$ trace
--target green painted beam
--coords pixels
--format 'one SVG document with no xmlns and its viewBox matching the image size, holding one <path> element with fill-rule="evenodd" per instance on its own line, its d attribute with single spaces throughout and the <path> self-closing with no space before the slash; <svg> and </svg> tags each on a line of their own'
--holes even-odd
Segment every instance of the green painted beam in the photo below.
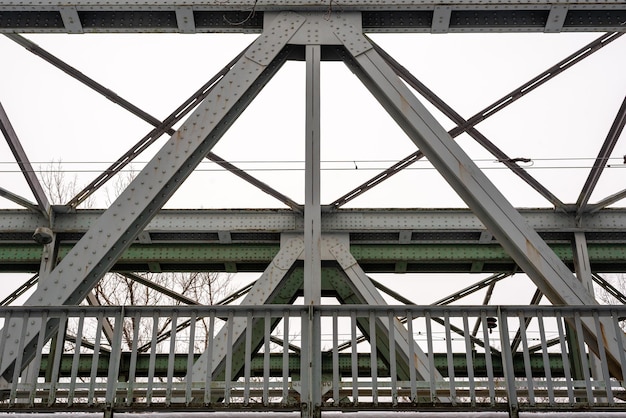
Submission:
<svg viewBox="0 0 626 418">
<path fill-rule="evenodd" d="M 425 271 L 448 272 L 475 272 L 479 262 L 483 272 L 511 271 L 516 267 L 512 260 L 498 244 L 353 244 L 350 251 L 366 272 L 396 272 L 398 264 L 403 266 L 403 272 L 420 272 Z M 195 271 L 199 269 L 214 271 L 263 271 L 279 250 L 279 244 L 137 244 L 130 247 L 122 256 L 113 269 L 119 271 L 150 271 L 150 266 L 157 262 L 163 271 Z M 0 271 L 25 272 L 39 271 L 41 247 L 37 245 L 1 244 L 0 249 Z M 589 243 L 589 257 L 594 272 L 626 272 L 626 243 Z M 569 243 L 556 243 L 549 245 L 568 266 L 573 262 L 573 252 Z M 60 251 L 61 258 L 71 249 L 71 245 L 62 245 Z"/>
<path fill-rule="evenodd" d="M 456 377 L 467 377 L 467 363 L 465 353 L 454 353 L 453 358 Z M 169 360 L 169 353 L 156 354 L 155 371 L 155 377 L 166 377 Z M 564 377 L 562 358 L 558 352 L 549 355 L 550 367 L 553 378 Z M 536 378 L 545 377 L 542 357 L 542 353 L 534 353 L 530 355 L 532 375 Z M 93 355 L 87 354 L 81 354 L 79 359 L 78 376 L 84 378 L 90 376 Z M 187 354 L 176 354 L 174 362 L 174 377 L 184 377 L 187 373 Z M 487 377 L 485 358 L 483 354 L 475 353 L 473 359 L 474 373 L 476 377 Z M 351 377 L 351 353 L 339 353 L 339 372 L 344 377 Z M 282 353 L 272 353 L 270 357 L 270 373 L 272 377 L 279 377 L 282 373 Z M 149 354 L 139 354 L 137 360 L 136 377 L 148 377 Z M 370 376 L 370 353 L 360 353 L 358 357 L 358 368 L 360 376 Z M 446 353 L 435 353 L 435 366 L 444 377 L 448 376 L 448 361 Z M 61 362 L 60 377 L 70 377 L 73 354 L 63 354 Z M 256 377 L 263 376 L 263 354 L 253 357 L 251 364 L 251 374 Z M 300 355 L 289 353 L 289 374 L 300 374 Z M 108 372 L 108 354 L 104 353 L 99 356 L 98 377 L 106 377 Z M 522 354 L 518 353 L 514 358 L 515 375 L 522 378 L 525 374 L 524 361 Z M 129 374 L 131 353 L 125 351 L 122 355 L 120 371 L 122 378 Z M 324 352 L 322 356 L 322 374 L 332 374 L 332 354 Z M 493 356 L 494 377 L 503 377 L 503 372 L 501 360 L 498 356 Z M 378 364 L 378 377 L 389 377 L 389 369 L 379 359 Z M 44 354 L 40 370 L 40 376 L 44 377 L 45 371 L 48 366 L 48 356 Z"/>
</svg>

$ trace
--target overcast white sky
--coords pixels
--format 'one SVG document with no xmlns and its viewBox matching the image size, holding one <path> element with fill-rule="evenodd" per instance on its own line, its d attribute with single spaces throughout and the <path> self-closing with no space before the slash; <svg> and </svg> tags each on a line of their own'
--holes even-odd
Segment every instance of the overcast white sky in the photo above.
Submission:
<svg viewBox="0 0 626 418">
<path fill-rule="evenodd" d="M 567 203 L 575 201 L 626 91 L 626 39 L 621 38 L 476 127 L 512 157 L 527 157 L 535 160 L 530 172 Z M 5 37 L 0 37 L 1 63 L 0 99 L 36 169 L 52 160 L 62 160 L 68 176 L 77 175 L 82 186 L 150 130 L 150 126 L 69 77 Z M 158 118 L 163 118 L 254 39 L 254 35 L 26 35 L 31 40 Z M 372 38 L 466 119 L 601 34 L 580 34 L 513 34 L 377 35 Z M 322 189 L 323 203 L 329 203 L 380 170 L 414 151 L 414 145 L 342 63 L 324 63 L 322 70 L 322 157 L 324 164 Z M 304 115 L 304 64 L 289 61 L 218 144 L 213 152 L 243 167 L 259 170 L 250 172 L 297 201 L 303 201 Z M 464 206 L 426 162 L 422 162 L 351 203 L 349 207 L 435 207 Z M 278 203 L 228 173 L 214 173 L 215 165 L 203 164 L 167 207 L 282 207 Z M 461 136 L 458 140 L 516 206 L 548 206 L 547 202 L 509 173 L 469 137 Z M 11 154 L 3 140 L 0 146 L 0 185 L 28 198 L 32 197 L 11 161 Z M 607 169 L 592 200 L 597 200 L 624 188 L 621 168 Z M 613 154 L 620 159 L 626 152 L 626 144 L 620 140 Z M 455 125 L 442 116 L 440 120 L 447 129 Z M 100 195 L 96 206 L 104 206 L 104 197 Z M 300 163 L 280 164 L 266 162 L 295 161 Z M 10 202 L 0 201 L 1 208 L 11 206 Z"/>
<path fill-rule="evenodd" d="M 574 203 L 626 92 L 626 37 L 621 38 L 476 127 L 510 156 L 533 158 L 530 172 L 566 203 Z M 61 160 L 68 179 L 76 175 L 79 186 L 86 184 L 150 130 L 149 125 L 95 93 L 5 37 L 0 37 L 0 99 L 35 168 L 44 167 L 52 160 Z M 25 35 L 31 40 L 161 120 L 254 39 L 253 35 Z M 575 34 L 515 34 L 376 35 L 371 37 L 466 119 L 587 43 L 601 36 L 597 33 Z M 342 63 L 322 63 L 322 203 L 328 203 L 415 150 L 414 145 Z M 298 202 L 303 202 L 304 162 L 304 63 L 288 62 L 212 151 L 250 172 Z M 347 207 L 465 207 L 463 203 L 425 160 L 350 203 Z M 165 207 L 175 208 L 283 207 L 280 203 L 211 164 L 202 164 Z M 469 137 L 462 135 L 457 139 L 516 207 L 546 207 L 550 204 L 506 170 Z M 613 153 L 615 167 L 605 171 L 591 202 L 596 201 L 625 188 L 623 157 L 626 153 L 626 140 L 620 139 Z M 4 141 L 0 140 L 0 187 L 33 199 Z M 137 169 L 157 150 L 158 145 L 133 165 Z M 465 279 L 450 278 L 453 289 L 470 283 Z M 100 192 L 94 205 L 102 207 L 107 198 Z M 455 125 L 442 116 L 439 120 L 448 130 Z M 17 207 L 10 202 L 0 198 L 0 208 Z"/>
</svg>

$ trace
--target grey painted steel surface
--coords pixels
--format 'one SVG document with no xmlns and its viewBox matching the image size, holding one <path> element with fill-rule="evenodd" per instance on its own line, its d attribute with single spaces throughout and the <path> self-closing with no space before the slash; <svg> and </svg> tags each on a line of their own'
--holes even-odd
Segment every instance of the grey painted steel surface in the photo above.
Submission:
<svg viewBox="0 0 626 418">
<path fill-rule="evenodd" d="M 172 114 L 162 122 L 118 95 L 61 60 L 31 41 L 17 34 L 5 34 L 9 38 L 33 53 L 123 108 L 155 127 L 155 129 L 144 138 L 110 168 L 71 200 L 67 205 L 75 207 L 86 199 L 109 179 L 129 163 L 144 149 L 162 134 L 167 133 L 172 136 L 175 132 L 171 126 L 195 108 L 194 103 L 199 104 L 202 97 L 206 95 L 214 85 L 231 67 L 240 57 L 236 58 L 206 84 Z M 279 200 L 296 211 L 302 210 L 294 201 L 213 153 L 209 151 L 207 158 L 263 191 Z"/>
<path fill-rule="evenodd" d="M 244 339 L 252 339 L 251 335 L 245 337 L 248 329 L 252 332 L 252 327 L 245 318 L 234 318 L 228 326 L 224 326 L 214 338 L 211 354 L 207 350 L 194 362 L 193 369 L 186 378 L 192 382 L 204 382 L 208 376 L 215 378 L 217 374 L 224 373 L 226 358 L 228 353 L 232 353 L 235 347 L 240 347 Z M 280 251 L 262 275 L 254 284 L 242 302 L 242 306 L 255 306 L 272 303 L 276 297 L 282 283 L 296 260 L 301 257 L 304 247 L 304 242 L 299 238 L 293 238 L 286 241 L 281 247 Z M 293 299 L 300 286 L 287 292 L 288 294 L 281 297 L 283 301 L 289 301 Z M 233 361 L 235 370 L 239 370 L 245 365 L 245 358 L 238 358 Z M 255 341 L 250 343 L 250 347 L 258 348 L 259 336 L 257 332 Z"/>
<path fill-rule="evenodd" d="M 128 32 L 261 32 L 263 27 L 263 13 L 290 10 L 300 12 L 316 11 L 324 13 L 335 10 L 326 3 L 301 0 L 258 1 L 248 0 L 235 0 L 227 2 L 210 2 L 199 0 L 181 3 L 175 0 L 139 0 L 120 2 L 105 2 L 98 0 L 51 1 L 38 3 L 15 0 L 1 0 L 0 5 L 0 31 L 11 32 L 59 33 Z M 504 1 L 485 2 L 478 0 L 457 0 L 453 2 L 438 0 L 388 0 L 382 1 L 354 0 L 334 8 L 343 11 L 364 11 L 363 20 L 365 30 L 371 32 L 419 32 L 428 33 L 465 32 L 546 32 L 550 33 L 570 31 L 626 31 L 623 24 L 626 8 L 621 0 L 595 1 L 571 0 L 566 3 L 550 0 L 508 2 Z M 243 22 L 236 26 L 228 22 Z"/>
<path fill-rule="evenodd" d="M 385 318 L 377 318 L 375 328 L 373 323 L 369 323 L 370 329 L 370 341 L 378 339 L 377 346 L 380 353 L 387 362 L 391 362 L 391 356 L 396 356 L 396 349 L 391 346 L 393 341 L 399 355 L 394 361 L 398 363 L 397 375 L 403 380 L 407 380 L 413 375 L 419 380 L 428 381 L 433 377 L 440 380 L 442 376 L 429 365 L 429 356 L 421 350 L 417 344 L 412 344 L 412 337 L 408 336 L 406 329 L 398 319 L 389 320 Z M 386 302 L 354 258 L 345 244 L 339 242 L 329 248 L 330 253 L 338 262 L 346 276 L 349 292 L 338 291 L 340 295 L 346 302 L 376 306 L 386 306 Z M 367 327 L 363 327 L 363 332 L 366 333 Z"/>
<path fill-rule="evenodd" d="M 321 304 L 322 256 L 321 209 L 321 189 L 320 184 L 321 170 L 321 146 L 320 141 L 321 133 L 320 76 L 321 48 L 319 44 L 307 45 L 305 47 L 306 74 L 305 157 L 305 195 L 304 218 L 304 276 L 303 281 L 304 305 L 317 305 Z M 319 338 L 314 337 L 321 331 L 319 316 L 312 316 L 303 328 L 303 365 L 309 365 L 302 368 L 302 384 L 301 393 L 303 400 L 308 404 L 309 415 L 314 416 L 321 403 L 321 348 Z"/>
<path fill-rule="evenodd" d="M 547 353 L 550 337 L 558 333 L 562 342 L 563 318 L 570 318 L 574 327 L 580 329 L 583 318 L 591 318 L 598 329 L 602 319 L 619 328 L 619 318 L 626 315 L 623 306 L 571 307 L 539 306 L 456 306 L 434 307 L 409 305 L 377 306 L 366 305 L 310 306 L 278 305 L 257 306 L 162 306 L 156 310 L 152 307 L 13 307 L 0 309 L 0 318 L 19 317 L 28 322 L 37 318 L 68 319 L 77 324 L 75 333 L 95 341 L 95 352 L 51 353 L 42 337 L 38 340 L 39 354 L 32 364 L 37 370 L 52 367 L 53 382 L 31 379 L 14 383 L 0 402 L 0 411 L 7 412 L 91 411 L 143 411 L 149 413 L 177 410 L 205 412 L 216 410 L 244 411 L 299 410 L 301 405 L 296 393 L 301 360 L 284 345 L 278 347 L 286 350 L 254 354 L 248 349 L 247 358 L 254 362 L 243 378 L 234 374 L 194 384 L 175 380 L 198 354 L 198 347 L 190 342 L 203 342 L 205 337 L 199 330 L 173 333 L 162 354 L 145 353 L 140 365 L 137 343 L 120 352 L 120 327 L 117 327 L 111 354 L 102 359 L 97 347 L 102 345 L 101 324 L 107 320 L 145 321 L 149 333 L 153 321 L 171 318 L 173 327 L 185 321 L 207 320 L 210 337 L 219 317 L 246 321 L 252 318 L 274 319 L 291 318 L 296 319 L 279 331 L 295 342 L 301 341 L 297 319 L 308 319 L 311 310 L 329 327 L 316 336 L 328 344 L 331 340 L 346 339 L 356 334 L 344 331 L 358 321 L 388 321 L 404 316 L 411 318 L 410 335 L 421 337 L 419 343 L 440 350 L 448 348 L 447 352 L 438 356 L 437 366 L 445 375 L 424 383 L 414 375 L 405 380 L 392 378 L 394 369 L 399 363 L 391 357 L 385 364 L 375 352 L 351 356 L 349 352 L 339 356 L 340 366 L 324 368 L 334 387 L 325 394 L 341 400 L 341 407 L 361 410 L 430 411 L 449 412 L 451 408 L 465 412 L 502 411 L 510 407 L 529 413 L 539 411 L 564 411 L 576 417 L 576 412 L 585 411 L 587 417 L 591 407 L 623 414 L 623 398 L 626 394 L 620 383 L 622 377 L 574 380 L 570 374 L 566 351 Z M 532 354 L 527 340 L 516 352 L 510 349 L 511 329 L 530 320 L 540 331 L 533 334 L 545 351 Z M 480 318 L 486 345 L 482 348 L 471 347 L 469 336 L 450 338 L 453 325 L 469 330 L 469 321 Z M 321 406 L 324 411 L 337 409 L 336 400 L 326 396 Z M 267 324 L 262 331 L 260 342 L 266 346 L 272 335 Z M 498 318 L 498 327 L 488 332 L 487 317 Z M 246 331 L 243 345 L 252 347 L 253 334 Z M 203 402 L 191 402 L 208 392 L 212 395 Z M 255 370 L 262 383 L 252 380 L 251 370 Z M 502 353 L 496 353 L 490 345 L 503 346 Z M 330 363 L 332 353 L 325 352 L 326 365 Z M 216 341 L 208 338 L 212 348 Z M 388 343 L 395 341 L 390 333 Z M 508 377 L 504 381 L 493 377 Z"/>
<path fill-rule="evenodd" d="M 39 180 L 36 175 L 34 170 L 18 137 L 1 103 L 0 104 L 0 130 L 3 134 L 26 180 L 28 185 L 32 192 L 39 206 L 39 209 L 45 217 L 50 218 L 50 214 L 51 206 Z"/>
<path fill-rule="evenodd" d="M 467 209 L 344 209 L 330 213 L 323 213 L 321 219 L 322 232 L 327 232 L 416 231 L 480 232 L 485 230 L 485 226 L 477 216 Z M 288 210 L 265 209 L 237 210 L 216 210 L 193 209 L 189 210 L 161 210 L 151 220 L 145 228 L 146 233 L 180 233 L 179 239 L 185 240 L 185 234 L 222 231 L 239 232 L 299 232 L 303 230 L 303 216 Z M 578 224 L 573 213 L 556 212 L 552 209 L 539 208 L 535 209 L 519 209 L 519 213 L 529 227 L 539 232 L 581 232 L 592 233 L 600 239 L 619 232 L 626 232 L 626 209 L 620 208 L 602 210 L 590 215 L 585 215 L 582 223 Z M 31 242 L 31 238 L 25 236 L 48 222 L 42 215 L 26 210 L 0 210 L 0 243 Z M 56 213 L 52 228 L 55 233 L 74 233 L 83 234 L 93 225 L 105 210 L 80 210 L 70 213 Z"/>
<path fill-rule="evenodd" d="M 71 254 L 63 259 L 56 269 L 49 275 L 48 286 L 42 286 L 27 300 L 26 305 L 48 306 L 79 303 L 121 254 L 133 241 L 168 199 L 205 156 L 228 128 L 284 62 L 284 58 L 276 58 L 297 28 L 305 20 L 294 14 L 287 13 L 278 17 L 275 22 L 247 51 L 245 55 L 221 81 L 195 112 L 181 127 L 104 214 L 96 222 L 74 248 Z M 27 341 L 13 334 L 6 345 L 0 368 L 0 375 L 9 380 L 19 347 L 23 347 L 28 360 L 34 356 L 34 343 L 41 325 L 36 323 L 29 327 Z M 4 328 L 13 328 L 12 324 Z"/>
<path fill-rule="evenodd" d="M 618 111 L 614 121 L 601 148 L 594 164 L 584 185 L 577 201 L 577 216 L 580 218 L 587 208 L 588 202 L 602 173 L 613 150 L 626 125 L 626 97 L 625 97 Z"/>
<path fill-rule="evenodd" d="M 529 228 L 516 210 L 456 143 L 437 121 L 423 106 L 400 80 L 391 68 L 373 48 L 362 34 L 353 34 L 350 38 L 350 44 L 343 40 L 350 55 L 346 60 L 363 82 L 459 195 L 477 215 L 534 283 L 554 304 L 575 305 L 597 305 L 595 300 L 533 229 Z M 586 342 L 593 351 L 598 352 L 598 338 L 605 338 L 610 370 L 613 375 L 621 375 L 617 339 L 623 339 L 623 335 L 615 333 L 607 326 L 608 331 L 602 335 L 595 333 L 593 324 L 587 320 L 584 324 Z"/>
<path fill-rule="evenodd" d="M 23 207 L 31 210 L 35 212 L 40 212 L 40 207 L 36 203 L 32 202 L 25 198 L 21 196 L 15 194 L 4 188 L 0 187 L 0 196 L 1 196 Z"/>
</svg>

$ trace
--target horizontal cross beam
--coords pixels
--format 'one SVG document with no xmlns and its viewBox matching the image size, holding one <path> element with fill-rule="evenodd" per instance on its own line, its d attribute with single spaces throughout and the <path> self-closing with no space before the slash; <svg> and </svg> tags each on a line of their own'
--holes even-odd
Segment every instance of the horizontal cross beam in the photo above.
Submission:
<svg viewBox="0 0 626 418">
<path fill-rule="evenodd" d="M 264 12 L 279 10 L 275 2 L 267 1 L 237 0 L 222 2 L 191 1 L 182 6 L 176 0 L 147 2 L 141 1 L 107 2 L 100 0 L 76 0 L 62 3 L 44 2 L 25 2 L 17 0 L 1 0 L 0 5 L 0 32 L 47 33 L 143 33 L 147 32 L 194 33 L 218 32 L 259 33 L 263 30 Z M 625 31 L 626 5 L 618 0 L 600 2 L 570 1 L 565 5 L 546 0 L 514 3 L 499 1 L 486 3 L 480 0 L 455 0 L 441 7 L 440 2 L 415 0 L 390 0 L 374 3 L 364 0 L 357 0 L 347 3 L 343 2 L 335 9 L 343 11 L 358 11 L 363 13 L 363 28 L 365 32 L 429 33 L 508 32 L 602 32 Z M 321 1 L 316 4 L 306 0 L 288 0 L 280 4 L 282 10 L 310 12 L 314 10 L 331 13 L 335 11 L 332 5 Z"/>
</svg>

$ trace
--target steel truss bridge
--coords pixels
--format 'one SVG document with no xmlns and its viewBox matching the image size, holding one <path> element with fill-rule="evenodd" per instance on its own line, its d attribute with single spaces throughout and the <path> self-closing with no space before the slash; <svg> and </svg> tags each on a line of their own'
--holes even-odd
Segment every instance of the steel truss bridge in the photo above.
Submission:
<svg viewBox="0 0 626 418">
<path fill-rule="evenodd" d="M 626 406 L 625 296 L 605 278 L 604 273 L 626 273 L 626 210 L 614 206 L 626 196 L 626 189 L 592 203 L 591 196 L 626 124 L 626 98 L 616 114 L 575 204 L 564 202 L 476 128 L 478 124 L 603 48 L 624 48 L 626 5 L 623 1 L 493 1 L 459 0 L 451 2 L 405 0 L 329 2 L 238 0 L 223 2 L 156 0 L 115 2 L 95 0 L 31 2 L 0 0 L 0 33 L 153 126 L 144 138 L 64 205 L 52 205 L 4 108 L 0 104 L 0 128 L 34 198 L 0 184 L 0 195 L 23 208 L 0 210 L 0 271 L 7 274 L 27 273 L 31 276 L 1 303 L 0 410 L 8 412 L 90 411 L 112 416 L 115 411 L 144 412 L 237 410 L 244 411 L 299 411 L 302 417 L 318 417 L 326 411 L 502 411 L 514 417 L 525 411 L 624 411 Z M 172 33 L 233 32 L 258 33 L 254 41 L 166 119 L 156 118 L 28 39 L 28 33 Z M 400 33 L 495 32 L 600 32 L 597 38 L 471 117 L 462 117 L 366 35 L 378 32 Z M 320 201 L 320 66 L 326 60 L 344 62 L 415 144 L 416 151 L 331 203 Z M 306 69 L 306 157 L 304 202 L 298 202 L 212 152 L 212 148 L 283 65 L 290 60 L 304 61 Z M 163 206 L 185 180 L 206 158 L 280 201 L 286 209 L 164 210 Z M 344 209 L 344 205 L 422 159 L 427 159 L 468 206 L 460 209 Z M 259 272 L 257 280 L 217 304 L 208 306 L 148 279 L 144 272 Z M 515 209 L 454 138 L 468 134 L 552 205 L 543 209 Z M 370 276 L 376 273 L 482 273 L 482 278 L 428 305 L 420 305 Z M 108 272 L 116 272 L 179 303 L 171 306 L 106 306 L 97 304 L 92 290 Z M 169 138 L 110 206 L 103 210 L 78 208 L 98 189 L 163 135 Z M 527 275 L 537 289 L 527 306 L 491 305 L 492 292 L 519 272 Z M 447 132 L 420 100 L 429 102 L 457 125 Z M 617 304 L 600 304 L 594 297 L 594 285 L 609 293 Z M 482 292 L 483 304 L 463 305 L 464 297 Z"/>
</svg>

